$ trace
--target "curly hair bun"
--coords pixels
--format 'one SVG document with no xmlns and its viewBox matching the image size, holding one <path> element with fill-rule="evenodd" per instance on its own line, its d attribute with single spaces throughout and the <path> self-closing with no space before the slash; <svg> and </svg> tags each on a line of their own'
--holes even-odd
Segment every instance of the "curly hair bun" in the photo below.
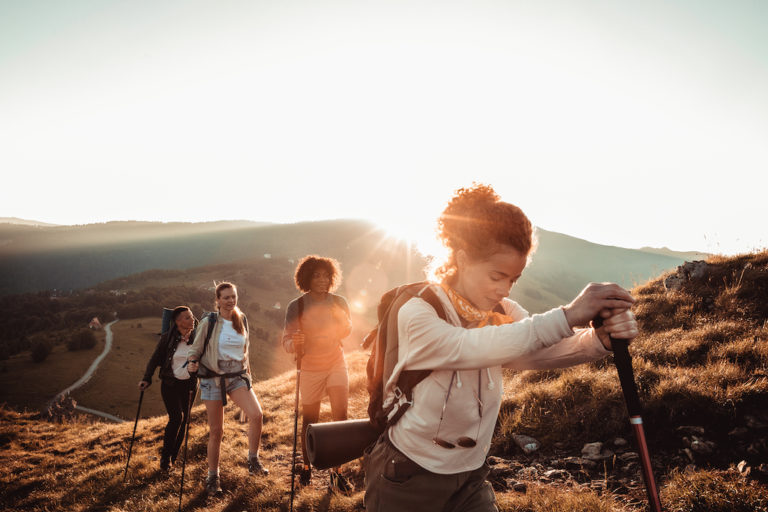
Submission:
<svg viewBox="0 0 768 512">
<path fill-rule="evenodd" d="M 535 244 L 532 224 L 520 208 L 510 203 L 504 202 L 490 185 L 474 183 L 471 187 L 458 189 L 439 218 L 438 225 L 439 236 L 444 245 L 451 250 L 451 257 L 438 273 L 445 275 L 452 274 L 451 267 L 455 267 L 455 251 L 463 250 L 473 257 L 480 258 L 489 256 L 498 250 L 499 244 L 511 246 L 527 256 Z"/>
<path fill-rule="evenodd" d="M 500 201 L 500 197 L 490 185 L 478 184 L 474 184 L 469 188 L 459 188 L 450 202 L 448 208 L 455 207 L 459 208 L 464 205 L 475 206 L 484 203 L 492 204 Z"/>
</svg>

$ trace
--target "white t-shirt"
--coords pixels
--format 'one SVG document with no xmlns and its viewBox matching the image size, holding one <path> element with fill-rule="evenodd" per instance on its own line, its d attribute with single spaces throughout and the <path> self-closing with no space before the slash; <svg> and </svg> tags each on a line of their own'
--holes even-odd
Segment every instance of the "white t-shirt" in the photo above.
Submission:
<svg viewBox="0 0 768 512">
<path fill-rule="evenodd" d="M 224 361 L 230 360 L 235 361 L 242 361 L 244 357 L 245 345 L 245 336 L 237 332 L 234 328 L 232 322 L 223 318 L 219 319 L 223 322 L 218 344 L 219 360 Z"/>
<path fill-rule="evenodd" d="M 172 361 L 172 368 L 175 378 L 182 380 L 186 380 L 190 378 L 190 374 L 185 366 L 191 347 L 186 342 L 180 341 L 174 354 Z"/>
</svg>

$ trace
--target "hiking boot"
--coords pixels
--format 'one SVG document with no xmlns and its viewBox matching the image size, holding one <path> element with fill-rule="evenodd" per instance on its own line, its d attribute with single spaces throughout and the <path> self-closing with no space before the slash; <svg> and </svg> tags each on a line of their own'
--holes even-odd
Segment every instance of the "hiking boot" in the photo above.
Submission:
<svg viewBox="0 0 768 512">
<path fill-rule="evenodd" d="M 265 475 L 269 474 L 269 470 L 262 465 L 258 457 L 254 457 L 248 460 L 248 470 L 250 475 Z"/>
<path fill-rule="evenodd" d="M 160 470 L 163 472 L 169 472 L 171 468 L 171 461 L 169 457 L 165 456 L 161 456 L 160 463 Z"/>
<path fill-rule="evenodd" d="M 299 474 L 300 477 L 299 480 L 300 485 L 304 486 L 308 486 L 311 481 L 311 467 L 302 467 Z"/>
<path fill-rule="evenodd" d="M 222 492 L 222 488 L 220 486 L 220 480 L 219 475 L 210 475 L 206 477 L 205 486 L 205 490 L 208 495 L 213 495 L 218 494 Z"/>
<path fill-rule="evenodd" d="M 335 471 L 330 471 L 330 480 L 329 487 L 332 491 L 336 491 L 344 494 L 348 494 L 354 490 L 354 485 L 345 476 L 340 473 Z"/>
</svg>

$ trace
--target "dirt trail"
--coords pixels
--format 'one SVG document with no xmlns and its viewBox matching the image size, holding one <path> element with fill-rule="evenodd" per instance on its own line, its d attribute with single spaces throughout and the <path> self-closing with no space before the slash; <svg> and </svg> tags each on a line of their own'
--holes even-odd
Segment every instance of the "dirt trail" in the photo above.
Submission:
<svg viewBox="0 0 768 512">
<path fill-rule="evenodd" d="M 112 348 L 113 336 L 111 326 L 119 320 L 114 320 L 104 326 L 106 337 L 104 350 L 97 356 L 83 376 L 74 383 L 60 392 L 53 398 L 52 403 L 64 395 L 69 393 L 87 383 L 101 362 L 108 354 Z M 110 414 L 77 405 L 75 409 L 88 413 L 96 415 L 117 422 L 123 422 L 124 420 Z"/>
</svg>

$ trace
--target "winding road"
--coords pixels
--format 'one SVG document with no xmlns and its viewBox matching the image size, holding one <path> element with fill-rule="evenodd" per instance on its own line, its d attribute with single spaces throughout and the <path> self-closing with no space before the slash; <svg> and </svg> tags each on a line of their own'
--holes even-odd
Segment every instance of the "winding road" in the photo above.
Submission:
<svg viewBox="0 0 768 512">
<path fill-rule="evenodd" d="M 104 350 L 97 356 L 83 376 L 74 383 L 56 395 L 51 402 L 54 402 L 64 395 L 80 387 L 89 381 L 96 369 L 112 348 L 113 336 L 111 326 L 119 320 L 114 320 L 104 326 L 106 337 Z M 109 420 L 121 423 L 126 421 L 118 417 L 104 412 L 76 405 L 76 409 L 81 411 L 99 416 Z"/>
</svg>

